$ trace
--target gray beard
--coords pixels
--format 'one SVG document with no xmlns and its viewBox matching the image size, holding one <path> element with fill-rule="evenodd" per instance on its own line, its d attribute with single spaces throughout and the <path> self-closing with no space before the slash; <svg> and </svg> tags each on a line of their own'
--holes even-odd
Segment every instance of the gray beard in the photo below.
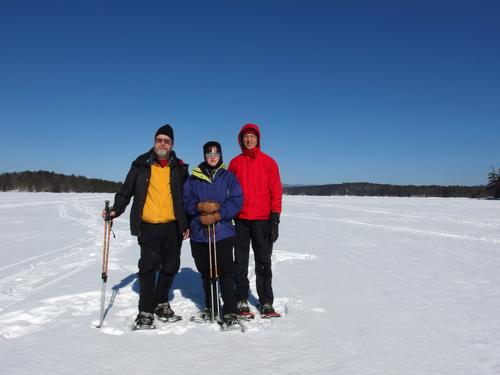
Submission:
<svg viewBox="0 0 500 375">
<path fill-rule="evenodd" d="M 168 155 L 169 153 L 168 151 L 159 149 L 155 147 L 154 150 L 156 154 L 158 157 L 159 158 L 165 159 Z"/>
</svg>

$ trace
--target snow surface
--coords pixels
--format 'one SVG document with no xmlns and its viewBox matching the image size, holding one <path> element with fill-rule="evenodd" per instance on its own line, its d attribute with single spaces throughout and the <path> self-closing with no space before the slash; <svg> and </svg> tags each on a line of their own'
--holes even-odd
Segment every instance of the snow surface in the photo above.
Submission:
<svg viewBox="0 0 500 375">
<path fill-rule="evenodd" d="M 139 250 L 135 238 L 129 234 L 128 212 L 114 222 L 115 238 L 111 240 L 105 326 L 98 329 L 103 225 L 99 214 L 110 194 L 0 193 L 0 374 L 138 374 L 151 373 L 174 374 L 432 374 L 500 374 L 500 202 L 468 199 L 334 197 L 285 197 L 280 234 L 273 256 L 275 305 L 284 318 L 269 320 L 257 319 L 248 325 L 248 332 L 220 332 L 216 327 L 189 322 L 188 318 L 199 309 L 203 299 L 200 279 L 194 268 L 188 241 L 183 244 L 181 272 L 176 277 L 172 293 L 172 307 L 185 320 L 161 326 L 155 331 L 132 332 L 130 328 L 137 312 L 138 288 L 136 275 Z M 254 305 L 256 293 L 252 288 Z"/>
</svg>

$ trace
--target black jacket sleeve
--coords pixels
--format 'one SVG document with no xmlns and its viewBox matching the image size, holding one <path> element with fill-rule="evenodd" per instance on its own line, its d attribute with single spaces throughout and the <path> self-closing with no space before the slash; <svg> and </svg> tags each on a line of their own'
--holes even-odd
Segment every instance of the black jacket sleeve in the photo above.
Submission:
<svg viewBox="0 0 500 375">
<path fill-rule="evenodd" d="M 137 176 L 137 168 L 133 162 L 129 171 L 123 184 L 119 190 L 115 195 L 114 202 L 112 210 L 116 211 L 116 217 L 120 216 L 125 210 L 135 192 L 135 187 Z"/>
<path fill-rule="evenodd" d="M 182 188 L 189 177 L 189 169 L 188 171 L 189 166 L 188 164 L 184 164 L 182 167 L 181 180 L 181 186 Z"/>
</svg>

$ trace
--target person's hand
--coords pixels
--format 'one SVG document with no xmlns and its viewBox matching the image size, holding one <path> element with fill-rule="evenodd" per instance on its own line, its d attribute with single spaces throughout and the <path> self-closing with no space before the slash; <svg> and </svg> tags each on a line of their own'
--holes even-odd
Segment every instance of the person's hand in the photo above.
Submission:
<svg viewBox="0 0 500 375">
<path fill-rule="evenodd" d="M 116 216 L 116 212 L 113 210 L 109 211 L 109 215 L 108 217 L 107 213 L 105 209 L 103 209 L 102 214 L 103 219 L 106 220 L 113 220 Z"/>
<path fill-rule="evenodd" d="M 201 212 L 203 214 L 207 214 L 214 213 L 220 210 L 220 206 L 219 203 L 213 200 L 209 200 L 207 201 L 202 201 L 198 202 L 197 206 L 197 210 Z"/>
<path fill-rule="evenodd" d="M 185 240 L 189 238 L 190 232 L 189 228 L 187 229 L 183 232 L 183 240 Z"/>
<path fill-rule="evenodd" d="M 270 216 L 266 230 L 266 236 L 271 242 L 272 243 L 276 242 L 279 236 L 279 232 L 280 214 L 275 212 L 272 212 Z"/>
<path fill-rule="evenodd" d="M 220 214 L 217 210 L 217 212 L 205 214 L 202 214 L 200 217 L 200 222 L 204 225 L 210 225 L 221 220 Z"/>
</svg>

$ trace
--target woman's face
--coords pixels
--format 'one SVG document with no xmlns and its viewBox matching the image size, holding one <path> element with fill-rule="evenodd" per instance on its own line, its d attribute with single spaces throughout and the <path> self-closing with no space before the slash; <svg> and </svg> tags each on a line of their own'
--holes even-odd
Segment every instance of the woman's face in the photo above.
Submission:
<svg viewBox="0 0 500 375">
<path fill-rule="evenodd" d="M 220 153 L 218 152 L 216 147 L 212 146 L 205 155 L 205 160 L 209 166 L 214 167 L 217 165 L 220 159 Z"/>
</svg>

